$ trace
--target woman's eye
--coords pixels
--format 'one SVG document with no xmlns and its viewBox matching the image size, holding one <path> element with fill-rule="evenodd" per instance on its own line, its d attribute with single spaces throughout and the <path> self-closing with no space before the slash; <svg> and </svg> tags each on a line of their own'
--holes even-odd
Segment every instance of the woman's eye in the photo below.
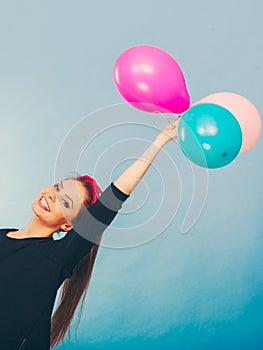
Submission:
<svg viewBox="0 0 263 350">
<path fill-rule="evenodd" d="M 69 208 L 69 203 L 65 200 L 63 200 L 64 206 L 67 208 Z"/>
<path fill-rule="evenodd" d="M 62 200 L 62 201 L 65 207 L 68 208 L 70 207 L 69 202 L 63 199 Z M 57 182 L 55 185 L 54 183 L 54 187 L 57 192 L 59 191 L 59 186 Z"/>
</svg>

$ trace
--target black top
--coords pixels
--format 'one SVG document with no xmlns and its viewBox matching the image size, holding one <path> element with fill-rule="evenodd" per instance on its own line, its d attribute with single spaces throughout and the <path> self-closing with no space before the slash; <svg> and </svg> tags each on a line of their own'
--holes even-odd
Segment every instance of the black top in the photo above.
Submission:
<svg viewBox="0 0 263 350">
<path fill-rule="evenodd" d="M 79 223 L 61 239 L 54 240 L 52 236 L 44 238 L 34 237 L 18 239 L 6 236 L 9 231 L 17 231 L 17 228 L 8 228 L 0 229 L 0 348 L 4 350 L 48 350 L 50 346 L 50 322 L 57 291 L 65 279 L 70 277 L 74 268 L 83 257 L 88 254 L 97 239 L 112 221 L 125 200 L 129 197 L 111 183 L 104 191 L 96 202 L 88 208 L 85 215 L 81 217 Z"/>
</svg>

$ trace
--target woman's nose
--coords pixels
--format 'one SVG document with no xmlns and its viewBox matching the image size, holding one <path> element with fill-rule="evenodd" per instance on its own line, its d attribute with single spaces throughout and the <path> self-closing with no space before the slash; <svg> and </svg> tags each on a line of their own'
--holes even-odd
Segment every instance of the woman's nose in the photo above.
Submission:
<svg viewBox="0 0 263 350">
<path fill-rule="evenodd" d="M 55 190 L 53 190 L 49 192 L 49 197 L 53 203 L 56 199 L 56 195 Z"/>
</svg>

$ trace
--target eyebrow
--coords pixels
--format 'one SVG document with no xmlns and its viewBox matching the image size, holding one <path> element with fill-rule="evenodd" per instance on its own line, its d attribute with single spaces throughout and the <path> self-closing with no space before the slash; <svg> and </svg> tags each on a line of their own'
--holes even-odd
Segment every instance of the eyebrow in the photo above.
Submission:
<svg viewBox="0 0 263 350">
<path fill-rule="evenodd" d="M 70 200 L 72 204 L 72 209 L 73 207 L 73 200 L 66 194 L 64 195 Z M 63 189 L 63 181 L 59 181 L 61 182 L 59 183 L 62 189 Z"/>
</svg>

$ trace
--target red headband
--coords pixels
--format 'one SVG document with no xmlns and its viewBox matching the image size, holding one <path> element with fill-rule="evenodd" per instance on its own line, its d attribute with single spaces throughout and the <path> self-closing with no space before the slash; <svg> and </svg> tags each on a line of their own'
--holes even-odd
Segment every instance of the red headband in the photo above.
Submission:
<svg viewBox="0 0 263 350">
<path fill-rule="evenodd" d="M 92 189 L 92 200 L 91 204 L 95 203 L 99 196 L 102 192 L 101 188 L 98 185 L 94 179 L 87 175 L 77 177 L 80 179 L 84 179 L 91 185 Z"/>
</svg>

